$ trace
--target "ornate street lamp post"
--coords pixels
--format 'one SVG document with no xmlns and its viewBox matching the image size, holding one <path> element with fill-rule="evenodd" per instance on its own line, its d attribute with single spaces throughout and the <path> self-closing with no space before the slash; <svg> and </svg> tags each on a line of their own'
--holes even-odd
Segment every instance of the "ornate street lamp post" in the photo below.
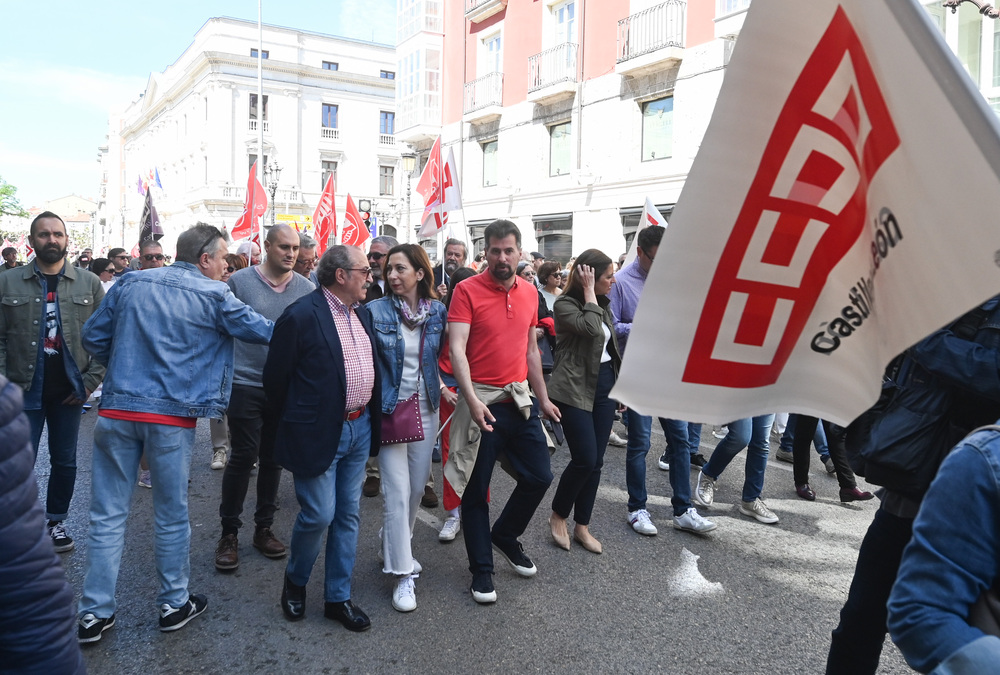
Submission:
<svg viewBox="0 0 1000 675">
<path fill-rule="evenodd" d="M 950 8 L 954 14 L 963 2 L 969 2 L 976 6 L 981 14 L 987 17 L 994 19 L 1000 18 L 1000 11 L 988 3 L 977 0 L 944 0 L 942 3 L 943 7 Z"/>
<path fill-rule="evenodd" d="M 282 169 L 273 159 L 270 164 L 264 165 L 263 170 L 264 181 L 270 195 L 271 219 L 271 227 L 274 227 L 276 214 L 275 203 L 276 193 L 280 176 Z"/>
</svg>

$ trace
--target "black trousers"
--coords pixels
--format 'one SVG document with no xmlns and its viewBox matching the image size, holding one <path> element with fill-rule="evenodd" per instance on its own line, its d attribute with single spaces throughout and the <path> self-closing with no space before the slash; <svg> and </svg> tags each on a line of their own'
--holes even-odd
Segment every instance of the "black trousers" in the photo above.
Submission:
<svg viewBox="0 0 1000 675">
<path fill-rule="evenodd" d="M 265 397 L 263 388 L 234 384 L 228 414 L 232 448 L 231 456 L 224 470 L 222 482 L 222 497 L 219 511 L 224 535 L 237 533 L 242 523 L 240 519 L 249 484 L 253 464 L 260 459 L 256 483 L 257 499 L 257 508 L 254 516 L 257 528 L 272 526 L 276 507 L 276 499 L 281 477 L 281 468 L 273 459 L 276 424 L 265 408 Z"/>
<path fill-rule="evenodd" d="M 810 450 L 818 421 L 816 417 L 800 415 L 795 423 L 793 447 L 793 473 L 795 485 L 799 486 L 809 483 L 808 479 L 811 454 Z M 846 456 L 845 435 L 845 428 L 830 423 L 824 420 L 823 423 L 828 442 L 830 457 L 834 465 L 839 484 L 842 489 L 851 489 L 857 486 L 856 476 L 850 466 Z"/>
</svg>

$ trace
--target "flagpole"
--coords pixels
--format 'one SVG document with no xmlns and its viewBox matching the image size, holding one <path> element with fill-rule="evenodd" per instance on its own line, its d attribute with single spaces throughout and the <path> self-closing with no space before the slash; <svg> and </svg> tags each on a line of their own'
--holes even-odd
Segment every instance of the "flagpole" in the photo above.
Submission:
<svg viewBox="0 0 1000 675">
<path fill-rule="evenodd" d="M 258 0 L 258 32 L 257 85 L 258 145 L 259 151 L 256 166 L 256 181 L 261 182 L 264 158 L 264 105 L 262 87 L 262 65 L 263 55 L 262 28 L 262 0 Z M 254 226 L 257 219 L 251 213 L 250 233 L 251 249 L 254 235 Z"/>
</svg>

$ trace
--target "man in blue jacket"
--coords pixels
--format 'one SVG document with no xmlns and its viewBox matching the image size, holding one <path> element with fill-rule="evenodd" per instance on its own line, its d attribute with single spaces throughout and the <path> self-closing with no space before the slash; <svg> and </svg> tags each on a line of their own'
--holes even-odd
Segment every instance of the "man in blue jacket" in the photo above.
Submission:
<svg viewBox="0 0 1000 675">
<path fill-rule="evenodd" d="M 219 229 L 200 223 L 179 235 L 175 265 L 122 277 L 83 328 L 83 346 L 107 368 L 99 417 L 94 433 L 91 510 L 85 582 L 79 608 L 78 641 L 95 643 L 115 621 L 115 588 L 124 545 L 124 532 L 139 462 L 144 450 L 150 466 L 154 505 L 155 559 L 160 585 L 158 600 L 160 631 L 175 631 L 206 609 L 207 598 L 188 593 L 190 533 L 187 501 L 190 460 L 197 418 L 222 418 L 230 397 L 234 359 L 234 339 L 267 345 L 274 325 L 237 299 L 220 279 L 226 264 L 227 245 Z"/>
</svg>

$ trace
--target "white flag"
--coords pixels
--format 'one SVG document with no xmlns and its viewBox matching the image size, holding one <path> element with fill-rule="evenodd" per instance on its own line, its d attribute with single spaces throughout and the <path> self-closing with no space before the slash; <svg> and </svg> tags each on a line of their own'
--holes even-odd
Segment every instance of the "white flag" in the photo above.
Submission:
<svg viewBox="0 0 1000 675">
<path fill-rule="evenodd" d="M 751 4 L 705 138 L 659 248 L 639 304 L 614 397 L 644 413 L 713 424 L 779 410 L 811 414 L 845 425 L 877 399 L 883 368 L 895 354 L 1000 291 L 1000 124 L 918 3 L 898 0 L 770 0 Z"/>
<path fill-rule="evenodd" d="M 634 261 L 637 256 L 637 245 L 639 232 L 651 225 L 656 225 L 664 227 L 668 224 L 659 211 L 648 196 L 647 196 L 640 220 L 623 264 L 622 268 L 626 267 Z"/>
</svg>

